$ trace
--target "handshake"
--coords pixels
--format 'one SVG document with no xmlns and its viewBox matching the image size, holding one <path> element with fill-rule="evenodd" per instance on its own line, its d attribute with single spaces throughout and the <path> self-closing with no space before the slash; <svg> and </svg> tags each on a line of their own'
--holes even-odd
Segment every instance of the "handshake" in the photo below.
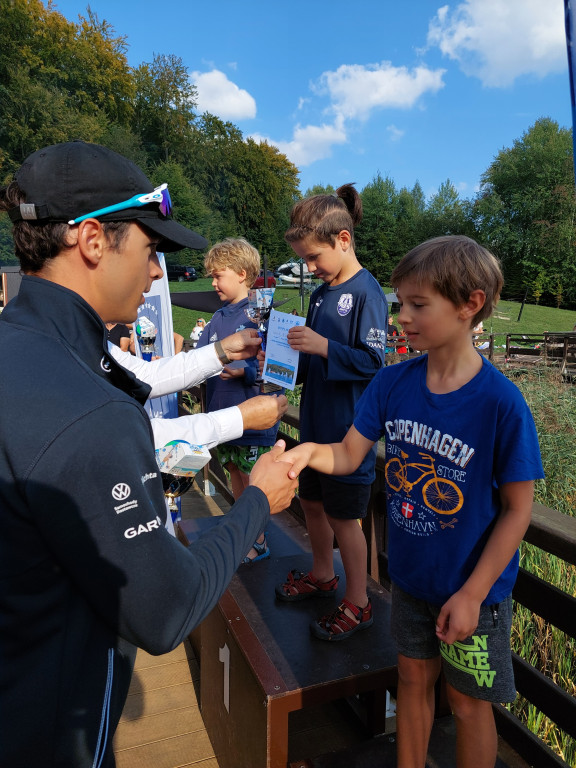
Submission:
<svg viewBox="0 0 576 768">
<path fill-rule="evenodd" d="M 289 506 L 294 496 L 297 483 L 297 473 L 294 466 L 294 462 L 291 458 L 292 451 L 286 452 L 286 445 L 284 440 L 278 440 L 271 450 L 259 458 L 255 464 L 249 476 L 249 484 L 258 488 L 264 492 L 268 499 L 271 514 L 278 513 Z M 268 395 L 263 399 L 271 399 Z"/>
</svg>

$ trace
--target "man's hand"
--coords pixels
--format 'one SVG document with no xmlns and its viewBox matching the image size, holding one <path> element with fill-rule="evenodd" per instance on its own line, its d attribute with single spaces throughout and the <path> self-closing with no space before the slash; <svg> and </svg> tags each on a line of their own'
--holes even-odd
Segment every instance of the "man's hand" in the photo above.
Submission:
<svg viewBox="0 0 576 768">
<path fill-rule="evenodd" d="M 244 401 L 237 406 L 240 410 L 242 414 L 244 430 L 249 429 L 262 430 L 271 428 L 282 416 L 286 412 L 288 405 L 287 398 L 283 395 L 260 395 Z"/>
<path fill-rule="evenodd" d="M 256 329 L 246 329 L 237 332 L 223 339 L 221 343 L 224 351 L 230 360 L 238 360 L 256 356 L 261 344 L 261 340 Z"/>
<path fill-rule="evenodd" d="M 271 514 L 277 513 L 287 508 L 294 496 L 297 483 L 295 479 L 290 478 L 287 473 L 292 465 L 282 460 L 285 449 L 285 444 L 284 440 L 279 440 L 272 449 L 257 460 L 249 476 L 249 484 L 257 487 L 264 492 L 268 499 Z"/>
<path fill-rule="evenodd" d="M 288 331 L 287 338 L 288 342 L 291 348 L 300 352 L 318 355 L 327 358 L 328 354 L 328 339 L 317 333 L 307 326 L 294 326 Z"/>
</svg>

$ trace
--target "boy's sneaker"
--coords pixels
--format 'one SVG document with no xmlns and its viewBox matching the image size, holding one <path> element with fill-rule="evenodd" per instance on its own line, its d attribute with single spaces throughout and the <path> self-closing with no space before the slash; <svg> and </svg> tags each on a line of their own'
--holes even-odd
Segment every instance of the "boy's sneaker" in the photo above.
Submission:
<svg viewBox="0 0 576 768">
<path fill-rule="evenodd" d="M 314 597 L 327 598 L 333 596 L 337 589 L 339 576 L 335 575 L 329 582 L 320 582 L 313 577 L 311 573 L 304 573 L 297 570 L 293 570 L 288 574 L 287 581 L 275 587 L 276 595 L 278 599 L 288 602 L 297 601 Z"/>
<path fill-rule="evenodd" d="M 344 598 L 336 610 L 331 614 L 323 617 L 310 625 L 310 630 L 313 635 L 320 639 L 331 641 L 345 640 L 358 631 L 370 627 L 373 623 L 372 608 L 370 598 L 366 607 L 362 608 L 356 606 Z M 354 618 L 350 617 L 346 611 L 350 612 Z"/>
</svg>

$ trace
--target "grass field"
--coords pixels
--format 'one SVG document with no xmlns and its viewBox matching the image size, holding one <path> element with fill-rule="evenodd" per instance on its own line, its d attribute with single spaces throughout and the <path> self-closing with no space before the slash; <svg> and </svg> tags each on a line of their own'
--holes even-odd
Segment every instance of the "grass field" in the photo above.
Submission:
<svg viewBox="0 0 576 768">
<path fill-rule="evenodd" d="M 497 334 L 496 345 L 504 346 L 505 335 L 509 333 L 530 335 L 551 332 L 571 331 L 576 323 L 576 311 L 558 309 L 536 305 L 525 305 L 519 321 L 521 303 L 501 301 L 494 315 L 483 323 L 485 332 Z M 306 315 L 309 293 L 305 296 L 303 306 L 297 289 L 292 288 L 278 287 L 275 292 L 274 303 L 287 299 L 286 304 L 278 307 L 279 311 L 290 313 L 294 308 L 302 315 Z M 196 322 L 197 318 L 201 316 L 208 320 L 211 315 L 177 307 L 173 307 L 174 330 L 187 338 Z M 212 291 L 210 278 L 201 278 L 192 283 L 170 282 L 170 292 L 193 291 Z M 391 310 L 396 313 L 398 306 L 394 305 Z M 390 288 L 384 287 L 385 293 L 391 292 Z"/>
</svg>

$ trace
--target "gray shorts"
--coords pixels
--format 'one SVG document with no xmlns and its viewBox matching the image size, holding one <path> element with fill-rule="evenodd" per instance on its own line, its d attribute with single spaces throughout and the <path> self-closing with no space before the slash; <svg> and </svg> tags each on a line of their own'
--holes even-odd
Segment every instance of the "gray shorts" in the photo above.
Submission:
<svg viewBox="0 0 576 768">
<path fill-rule="evenodd" d="M 481 605 L 478 627 L 473 635 L 464 641 L 448 645 L 437 638 L 435 632 L 436 619 L 441 608 L 412 596 L 392 584 L 392 634 L 397 644 L 399 653 L 409 658 L 420 659 L 429 659 L 441 656 L 442 666 L 447 682 L 456 690 L 473 698 L 499 703 L 513 702 L 516 697 L 510 643 L 512 616 L 512 598 L 508 597 L 496 606 Z M 493 612 L 494 608 L 498 612 L 496 621 Z"/>
</svg>

